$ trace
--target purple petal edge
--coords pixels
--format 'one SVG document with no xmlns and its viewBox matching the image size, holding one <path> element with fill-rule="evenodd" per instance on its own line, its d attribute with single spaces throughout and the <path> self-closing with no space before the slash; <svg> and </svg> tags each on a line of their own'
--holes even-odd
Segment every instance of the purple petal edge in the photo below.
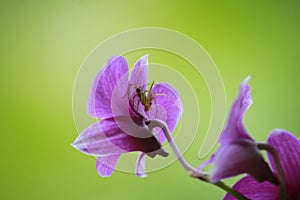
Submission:
<svg viewBox="0 0 300 200">
<path fill-rule="evenodd" d="M 271 131 L 267 143 L 271 145 L 276 149 L 282 164 L 283 169 L 287 186 L 288 193 L 292 196 L 296 196 L 300 199 L 300 193 L 299 189 L 300 183 L 300 144 L 298 139 L 294 135 L 289 132 L 285 130 L 279 129 L 275 129 Z M 276 171 L 276 167 L 274 163 L 273 158 L 269 153 L 268 156 L 272 167 L 274 171 Z"/>
<path fill-rule="evenodd" d="M 86 129 L 77 137 L 72 145 L 73 147 L 86 154 L 99 157 L 108 156 L 114 154 L 119 154 L 128 152 L 124 150 L 115 145 L 111 140 L 104 132 L 102 127 L 101 126 L 101 122 L 96 122 L 96 123 L 92 125 Z M 115 131 L 111 133 L 116 136 L 120 133 L 116 130 L 117 131 Z M 120 135 L 123 136 L 122 132 Z"/>
<path fill-rule="evenodd" d="M 136 123 L 132 130 L 135 131 L 136 136 L 128 135 L 131 133 L 125 133 L 118 125 L 115 118 L 108 118 L 92 125 L 85 130 L 77 137 L 75 141 L 72 145 L 77 149 L 87 154 L 99 157 L 136 151 L 140 151 L 146 153 L 150 156 L 155 156 L 158 154 L 162 156 L 167 156 L 167 153 L 163 149 L 160 142 L 156 138 L 152 133 L 145 128 L 141 127 L 140 130 L 135 129 L 134 127 L 140 127 Z M 123 117 L 124 118 L 118 117 L 118 122 L 122 121 L 127 122 L 127 116 Z"/>
<path fill-rule="evenodd" d="M 117 155 L 113 155 L 102 157 L 98 157 L 96 163 L 96 168 L 99 175 L 103 177 L 107 177 L 111 176 L 114 171 L 116 165 L 119 159 L 120 155 L 121 154 L 115 154 Z"/>
<path fill-rule="evenodd" d="M 137 62 L 135 64 L 130 76 L 130 84 L 131 84 L 135 87 L 141 87 L 144 89 L 145 89 L 148 79 L 148 54 L 147 54 L 138 59 Z"/>
<path fill-rule="evenodd" d="M 88 99 L 87 110 L 88 115 L 95 118 L 103 118 L 112 117 L 111 102 L 112 93 L 116 85 L 120 78 L 128 72 L 128 65 L 126 59 L 123 57 L 119 56 L 117 57 L 111 57 L 105 65 L 97 75 L 93 82 Z M 125 92 L 127 88 L 124 88 Z"/>
<path fill-rule="evenodd" d="M 239 93 L 231 108 L 227 124 L 220 137 L 219 141 L 221 144 L 225 144 L 242 139 L 244 139 L 253 140 L 246 130 L 243 123 L 243 120 L 245 113 L 252 104 L 252 99 L 250 91 L 250 86 L 247 82 L 251 79 L 249 75 L 240 85 Z"/>
<path fill-rule="evenodd" d="M 267 182 L 258 183 L 256 180 L 249 176 L 246 176 L 237 182 L 233 187 L 233 188 L 241 193 L 248 198 L 254 200 L 272 200 L 279 199 L 279 187 Z M 235 200 L 235 198 L 231 196 L 228 192 L 224 198 L 224 200 Z"/>
</svg>

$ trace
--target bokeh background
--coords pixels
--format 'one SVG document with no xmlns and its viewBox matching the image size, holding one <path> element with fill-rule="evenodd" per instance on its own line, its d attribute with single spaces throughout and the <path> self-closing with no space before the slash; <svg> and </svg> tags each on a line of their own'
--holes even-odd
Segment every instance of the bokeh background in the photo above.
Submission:
<svg viewBox="0 0 300 200">
<path fill-rule="evenodd" d="M 1 56 L 0 63 L 1 121 L 1 174 L 0 199 L 7 199 L 173 199 L 222 199 L 224 192 L 215 187 L 189 178 L 177 162 L 164 169 L 151 173 L 147 179 L 139 179 L 131 174 L 116 172 L 109 178 L 102 178 L 97 175 L 94 159 L 78 152 L 70 145 L 78 134 L 73 120 L 72 105 L 72 91 L 77 72 L 87 55 L 101 42 L 113 35 L 126 30 L 148 26 L 168 28 L 184 33 L 198 42 L 206 49 L 217 65 L 225 85 L 227 98 L 227 111 L 236 94 L 239 83 L 248 75 L 252 76 L 251 82 L 254 104 L 246 115 L 245 121 L 247 128 L 257 140 L 264 141 L 272 128 L 285 128 L 299 137 L 300 129 L 298 120 L 300 111 L 299 99 L 300 33 L 300 4 L 296 1 L 178 1 L 127 1 L 32 1 L 0 1 L 0 32 Z M 209 93 L 204 89 L 197 94 L 202 108 L 201 113 L 203 120 L 199 128 L 199 134 L 184 156 L 196 167 L 203 161 L 198 158 L 199 147 L 203 138 L 201 134 L 208 125 L 210 116 Z M 162 61 L 184 72 L 184 63 L 163 52 L 153 51 L 153 61 Z M 127 56 L 131 65 L 140 54 L 146 52 L 140 52 Z M 197 88 L 197 78 L 190 73 L 190 81 L 195 83 L 191 86 Z M 235 180 L 228 180 L 231 185 Z"/>
</svg>

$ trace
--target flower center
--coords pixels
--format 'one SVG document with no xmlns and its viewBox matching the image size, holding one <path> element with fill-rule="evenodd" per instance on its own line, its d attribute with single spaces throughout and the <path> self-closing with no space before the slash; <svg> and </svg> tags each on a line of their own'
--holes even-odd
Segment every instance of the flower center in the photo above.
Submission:
<svg viewBox="0 0 300 200">
<path fill-rule="evenodd" d="M 154 85 L 154 81 L 153 80 L 150 84 L 150 85 L 149 89 L 143 90 L 141 86 L 135 86 L 134 85 L 136 94 L 132 97 L 133 107 L 135 111 L 139 111 L 139 109 L 140 103 L 144 108 L 144 112 L 147 112 L 151 110 L 152 106 L 152 101 L 155 101 L 155 98 L 153 92 L 152 94 L 152 89 Z M 137 103 L 134 102 L 138 101 L 137 102 Z"/>
</svg>

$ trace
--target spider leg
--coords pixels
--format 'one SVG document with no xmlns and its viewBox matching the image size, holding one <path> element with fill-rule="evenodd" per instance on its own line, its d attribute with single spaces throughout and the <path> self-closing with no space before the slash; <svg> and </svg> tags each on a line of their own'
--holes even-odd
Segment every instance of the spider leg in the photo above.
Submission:
<svg viewBox="0 0 300 200">
<path fill-rule="evenodd" d="M 147 96 L 149 95 L 151 91 L 153 86 L 154 86 L 154 81 L 150 82 L 152 83 L 148 83 L 146 84 L 151 86 L 150 87 L 147 91 L 147 89 L 143 92 L 147 92 L 148 93 Z"/>
</svg>

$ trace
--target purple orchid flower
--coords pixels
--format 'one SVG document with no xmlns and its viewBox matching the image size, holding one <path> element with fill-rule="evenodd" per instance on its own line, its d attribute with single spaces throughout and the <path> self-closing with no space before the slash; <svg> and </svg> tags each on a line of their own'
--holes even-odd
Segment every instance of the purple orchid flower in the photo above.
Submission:
<svg viewBox="0 0 300 200">
<path fill-rule="evenodd" d="M 286 193 L 286 200 L 300 200 L 300 161 L 300 140 L 293 135 L 287 131 L 278 129 L 274 129 L 270 134 L 267 143 L 275 148 L 278 154 L 283 168 L 284 176 L 285 181 L 287 190 Z M 279 186 L 276 186 L 267 182 L 260 183 L 256 181 L 250 176 L 246 176 L 236 183 L 233 188 L 241 193 L 245 196 L 250 199 L 257 200 L 273 200 L 280 199 L 280 190 Z M 276 174 L 276 167 L 272 156 L 269 153 L 268 156 L 273 170 Z M 227 194 L 224 199 L 227 200 L 232 200 L 234 199 L 231 195 Z"/>
<path fill-rule="evenodd" d="M 255 179 L 260 182 L 266 181 L 266 180 L 278 185 L 278 180 L 274 176 L 268 164 L 264 160 L 256 143 L 248 133 L 243 124 L 243 119 L 245 113 L 252 103 L 252 100 L 250 92 L 250 87 L 248 83 L 250 76 L 241 83 L 239 93 L 231 108 L 227 124 L 219 139 L 220 147 L 214 155 L 206 162 L 201 165 L 200 169 L 211 162 L 212 166 L 209 172 L 209 181 L 213 183 L 219 182 L 222 179 L 232 177 L 244 173 L 251 175 Z"/>
<path fill-rule="evenodd" d="M 152 130 L 147 125 L 148 120 L 157 119 L 164 121 L 172 132 L 175 128 L 182 112 L 182 108 L 178 92 L 170 85 L 166 83 L 151 84 L 151 91 L 146 91 L 148 80 L 147 81 L 148 71 L 148 55 L 145 55 L 137 61 L 129 77 L 128 66 L 126 59 L 120 56 L 110 58 L 104 67 L 97 75 L 92 86 L 89 97 L 87 111 L 90 116 L 96 118 L 101 118 L 101 121 L 97 122 L 86 129 L 78 136 L 72 145 L 83 153 L 97 157 L 96 167 L 99 174 L 104 177 L 110 176 L 113 172 L 121 154 L 135 151 L 139 152 L 136 164 L 136 176 L 141 177 L 146 176 L 145 172 L 145 156 L 154 157 L 158 155 L 165 157 L 169 154 L 162 148 L 161 144 L 166 140 L 162 130 Z M 142 103 L 138 92 L 151 95 L 152 99 L 149 103 L 147 109 Z"/>
</svg>

